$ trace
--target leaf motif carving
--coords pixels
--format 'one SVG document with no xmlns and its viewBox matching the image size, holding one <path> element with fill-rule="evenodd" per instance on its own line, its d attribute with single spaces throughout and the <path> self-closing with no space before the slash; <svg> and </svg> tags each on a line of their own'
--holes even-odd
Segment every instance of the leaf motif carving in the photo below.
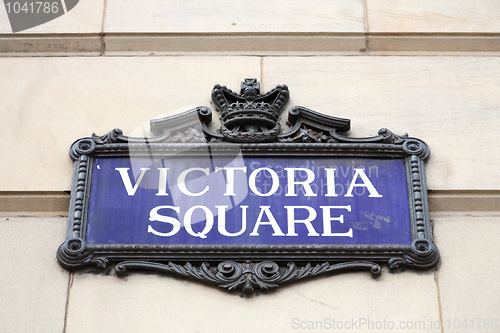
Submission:
<svg viewBox="0 0 500 333">
<path fill-rule="evenodd" d="M 371 262 L 351 262 L 332 264 L 327 262 L 314 265 L 308 263 L 303 266 L 297 266 L 293 261 L 284 266 L 280 266 L 276 263 L 271 261 L 258 262 L 256 263 L 248 261 L 243 262 L 225 261 L 218 264 L 217 267 L 212 267 L 207 263 L 203 263 L 199 266 L 194 266 L 188 262 L 183 265 L 177 264 L 170 262 L 167 264 L 139 261 L 125 261 L 116 265 L 116 271 L 117 275 L 123 276 L 130 270 L 151 270 L 175 275 L 193 279 L 218 286 L 230 290 L 240 290 L 245 294 L 250 294 L 254 292 L 258 289 L 264 290 L 276 288 L 283 284 L 301 280 L 323 274 L 355 270 L 369 270 L 373 277 L 378 277 L 381 273 L 381 268 L 378 264 Z"/>
</svg>

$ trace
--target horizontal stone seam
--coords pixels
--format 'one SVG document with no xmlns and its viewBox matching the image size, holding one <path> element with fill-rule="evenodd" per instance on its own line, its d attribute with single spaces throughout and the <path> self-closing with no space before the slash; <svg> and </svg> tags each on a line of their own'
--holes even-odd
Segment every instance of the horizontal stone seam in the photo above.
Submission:
<svg viewBox="0 0 500 333">
<path fill-rule="evenodd" d="M 453 53 L 466 52 L 500 52 L 500 33 L 387 33 L 379 32 L 367 33 L 291 32 L 274 32 L 232 33 L 222 32 L 220 33 L 112 33 L 78 34 L 74 33 L 46 34 L 0 34 L 0 54 L 61 54 L 78 53 L 97 56 L 102 55 L 102 42 L 107 44 L 105 55 L 117 53 L 132 54 L 139 52 L 188 53 L 224 53 L 238 54 L 251 52 L 257 54 L 271 54 L 277 52 L 299 52 L 305 54 L 313 54 L 317 52 L 354 52 L 361 55 L 365 55 L 371 52 L 449 52 Z M 371 44 L 370 51 L 365 48 L 366 40 Z"/>
<path fill-rule="evenodd" d="M 70 198 L 70 193 L 59 191 L 4 191 L 0 193 L 0 215 L 19 216 L 35 216 L 39 215 L 48 216 L 56 216 L 67 215 Z M 430 190 L 428 193 L 429 207 L 430 212 L 463 212 L 472 211 L 493 212 L 500 211 L 500 190 Z"/>
<path fill-rule="evenodd" d="M 97 37 L 101 36 L 110 37 L 126 37 L 130 36 L 137 37 L 215 37 L 213 36 L 227 37 L 231 36 L 238 37 L 255 37 L 262 36 L 266 37 L 273 36 L 288 36 L 292 37 L 299 36 L 305 37 L 310 36 L 338 37 L 347 36 L 361 37 L 372 36 L 391 36 L 398 37 L 405 36 L 428 37 L 500 37 L 500 32 L 367 32 L 327 32 L 315 31 L 307 32 L 295 32 L 291 31 L 285 32 L 266 32 L 261 32 L 113 32 L 77 33 L 0 33 L 0 38 L 6 38 L 55 37 Z"/>
</svg>

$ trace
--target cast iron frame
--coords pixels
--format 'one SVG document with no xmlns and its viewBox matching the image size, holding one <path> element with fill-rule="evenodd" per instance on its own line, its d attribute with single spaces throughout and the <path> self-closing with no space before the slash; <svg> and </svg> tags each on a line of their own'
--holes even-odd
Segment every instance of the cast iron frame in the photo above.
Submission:
<svg viewBox="0 0 500 333">
<path fill-rule="evenodd" d="M 212 111 L 206 107 L 200 107 L 175 116 L 150 121 L 152 137 L 146 139 L 123 136 L 121 129 L 114 129 L 105 135 L 82 138 L 73 143 L 69 153 L 74 162 L 74 174 L 66 240 L 58 249 L 57 257 L 61 265 L 71 270 L 93 265 L 102 268 L 114 263 L 116 275 L 123 275 L 132 270 L 149 270 L 190 278 L 231 290 L 240 290 L 246 294 L 252 293 L 257 289 L 270 289 L 291 282 L 323 274 L 332 274 L 356 270 L 367 270 L 375 277 L 382 273 L 381 265 L 386 263 L 391 271 L 405 267 L 424 270 L 435 268 L 439 260 L 439 252 L 433 241 L 431 222 L 429 218 L 424 163 L 429 155 L 429 148 L 422 140 L 405 136 L 399 136 L 386 129 L 381 129 L 376 137 L 364 138 L 352 138 L 342 135 L 350 129 L 350 120 L 325 115 L 298 106 L 290 108 L 288 116 L 289 131 L 266 139 L 261 137 L 258 142 L 234 142 L 235 134 L 228 141 L 223 134 L 211 131 L 208 126 L 212 119 Z M 356 157 L 390 159 L 400 159 L 405 160 L 411 221 L 412 244 L 380 245 L 163 245 L 86 244 L 85 233 L 93 162 L 96 157 L 105 158 L 137 156 L 147 156 L 152 148 L 157 153 L 171 154 L 178 152 L 195 156 L 207 152 L 207 145 L 209 150 L 222 156 L 233 153 L 236 147 L 245 156 L 257 157 L 270 156 L 333 157 Z"/>
</svg>

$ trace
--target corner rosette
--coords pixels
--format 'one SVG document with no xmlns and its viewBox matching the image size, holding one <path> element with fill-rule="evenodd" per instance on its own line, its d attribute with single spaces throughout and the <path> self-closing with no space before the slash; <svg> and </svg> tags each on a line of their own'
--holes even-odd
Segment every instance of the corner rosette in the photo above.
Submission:
<svg viewBox="0 0 500 333">
<path fill-rule="evenodd" d="M 393 258 L 388 262 L 390 270 L 395 270 L 399 269 L 403 267 L 408 267 L 416 269 L 425 270 L 430 269 L 434 267 L 438 264 L 439 260 L 439 252 L 435 244 L 430 241 L 426 239 L 416 239 L 411 246 L 411 252 L 407 253 L 401 258 Z"/>
<path fill-rule="evenodd" d="M 430 152 L 429 148 L 426 143 L 418 139 L 412 138 L 407 138 L 403 143 L 403 149 L 407 154 L 412 155 L 416 155 L 420 157 L 421 159 L 425 159 L 429 156 Z"/>
<path fill-rule="evenodd" d="M 70 156 L 74 161 L 78 160 L 80 156 L 85 155 L 89 155 L 93 153 L 96 147 L 96 143 L 94 139 L 92 138 L 83 138 L 76 141 L 71 145 L 70 150 Z"/>
<path fill-rule="evenodd" d="M 81 268 L 92 263 L 97 263 L 98 266 L 104 267 L 106 263 L 99 262 L 92 260 L 93 254 L 86 249 L 86 244 L 84 240 L 77 237 L 66 239 L 66 241 L 59 247 L 57 254 L 57 258 L 60 264 L 64 267 L 70 269 L 74 269 Z"/>
</svg>

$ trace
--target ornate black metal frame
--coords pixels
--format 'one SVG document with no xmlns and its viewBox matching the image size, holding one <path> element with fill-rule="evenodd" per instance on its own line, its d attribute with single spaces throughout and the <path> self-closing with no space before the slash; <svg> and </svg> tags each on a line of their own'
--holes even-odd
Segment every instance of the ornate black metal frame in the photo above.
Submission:
<svg viewBox="0 0 500 333">
<path fill-rule="evenodd" d="M 424 162 L 429 155 L 428 146 L 420 139 L 396 135 L 382 128 L 374 138 L 352 138 L 341 135 L 350 129 L 350 120 L 327 116 L 299 106 L 291 107 L 288 116 L 289 131 L 282 134 L 278 120 L 279 112 L 288 99 L 288 87 L 280 86 L 260 96 L 258 81 L 248 78 L 242 84 L 241 94 L 237 94 L 224 87 L 215 85 L 212 95 L 216 107 L 222 115 L 223 126 L 217 133 L 210 130 L 208 126 L 212 119 L 212 111 L 206 107 L 200 107 L 175 116 L 151 121 L 152 138 L 133 138 L 122 135 L 122 131 L 116 128 L 105 135 L 79 139 L 70 147 L 70 156 L 75 161 L 73 183 L 68 222 L 67 239 L 59 248 L 57 257 L 61 265 L 69 269 L 78 269 L 92 264 L 103 269 L 113 262 L 117 276 L 132 270 L 150 270 L 186 277 L 232 290 L 240 289 L 247 294 L 257 289 L 269 289 L 291 282 L 323 274 L 331 274 L 355 270 L 368 270 L 375 277 L 382 273 L 381 264 L 388 264 L 390 270 L 406 267 L 417 269 L 432 269 L 438 264 L 439 252 L 433 241 L 428 209 Z M 206 153 L 207 147 L 218 154 L 232 154 L 236 144 L 243 156 L 362 157 L 401 159 L 405 161 L 409 193 L 412 239 L 412 245 L 247 245 L 243 246 L 225 245 L 154 245 L 86 244 L 85 235 L 93 159 L 97 157 L 115 157 L 148 155 L 152 148 L 158 153 L 170 154 L 177 152 L 194 155 Z"/>
</svg>

